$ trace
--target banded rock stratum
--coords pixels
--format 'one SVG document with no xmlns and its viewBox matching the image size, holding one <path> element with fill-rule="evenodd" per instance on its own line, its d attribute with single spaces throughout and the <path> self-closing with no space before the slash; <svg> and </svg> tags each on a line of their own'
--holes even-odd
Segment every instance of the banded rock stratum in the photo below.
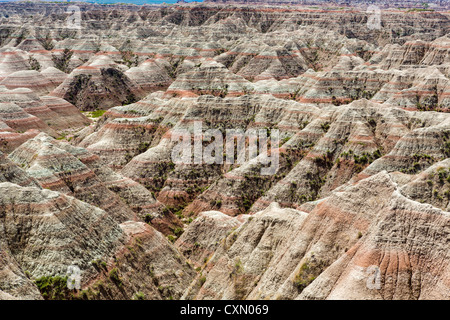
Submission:
<svg viewBox="0 0 450 320">
<path fill-rule="evenodd" d="M 174 5 L 104 5 L 77 3 L 81 10 L 81 28 L 68 28 L 68 3 L 0 2 L 0 299 L 439 299 L 450 300 L 450 18 L 448 2 L 432 2 L 429 8 L 416 7 L 407 1 L 402 8 L 381 7 L 381 28 L 368 28 L 367 1 L 358 1 L 360 7 L 321 5 L 314 7 L 281 1 L 210 1 L 203 3 L 181 3 Z M 227 130 L 279 132 L 279 145 L 270 145 L 270 155 L 280 157 L 275 173 L 264 175 L 261 163 L 240 150 L 232 150 L 243 162 L 176 162 L 172 156 L 178 145 L 172 134 L 184 130 L 190 142 L 200 141 L 194 129 L 200 122 L 204 133 L 211 128 L 225 139 Z M 79 289 L 68 289 L 66 281 L 74 267 L 80 268 Z M 224 150 L 214 155 L 226 159 L 231 153 Z"/>
</svg>

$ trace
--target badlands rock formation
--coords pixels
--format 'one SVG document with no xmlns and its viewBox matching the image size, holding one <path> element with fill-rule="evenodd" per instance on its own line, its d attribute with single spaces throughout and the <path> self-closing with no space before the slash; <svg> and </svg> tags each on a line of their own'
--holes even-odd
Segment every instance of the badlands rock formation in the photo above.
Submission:
<svg viewBox="0 0 450 320">
<path fill-rule="evenodd" d="M 360 7 L 226 5 L 209 3 L 149 6 L 80 4 L 80 27 L 72 28 L 68 3 L 0 3 L 0 248 L 0 299 L 450 299 L 450 17 L 448 4 L 437 3 L 432 9 L 412 9 L 408 1 L 403 9 L 382 10 L 380 28 L 372 28 L 363 0 Z M 239 149 L 227 134 L 231 130 L 247 132 Z M 187 143 L 181 151 L 192 151 L 181 163 L 174 157 L 180 149 L 180 131 Z M 263 136 L 250 136 L 251 131 L 273 137 L 268 148 Z M 233 142 L 232 149 L 222 148 L 221 142 Z M 267 156 L 245 150 L 261 151 L 267 146 Z M 75 290 L 69 284 L 77 274 Z"/>
</svg>

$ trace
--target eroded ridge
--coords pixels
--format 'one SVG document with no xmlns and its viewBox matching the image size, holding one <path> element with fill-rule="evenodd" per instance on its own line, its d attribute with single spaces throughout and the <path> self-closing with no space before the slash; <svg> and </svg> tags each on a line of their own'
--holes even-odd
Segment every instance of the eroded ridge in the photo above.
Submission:
<svg viewBox="0 0 450 320">
<path fill-rule="evenodd" d="M 434 1 L 419 6 L 408 1 L 389 1 L 374 9 L 362 0 L 355 7 L 281 1 L 209 1 L 202 3 L 181 3 L 174 5 L 102 5 L 87 3 L 0 3 L 0 257 L 0 299 L 450 299 L 450 115 L 450 19 L 448 2 Z M 81 10 L 69 11 L 69 5 Z"/>
</svg>

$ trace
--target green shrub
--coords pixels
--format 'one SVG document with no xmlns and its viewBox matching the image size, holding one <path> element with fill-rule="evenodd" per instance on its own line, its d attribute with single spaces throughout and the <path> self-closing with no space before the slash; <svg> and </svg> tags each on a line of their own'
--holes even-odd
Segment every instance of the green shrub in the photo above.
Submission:
<svg viewBox="0 0 450 320">
<path fill-rule="evenodd" d="M 326 267 L 326 264 L 320 260 L 316 260 L 313 255 L 311 258 L 306 260 L 302 265 L 299 272 L 296 276 L 294 280 L 294 284 L 298 289 L 301 292 L 319 276 L 323 271 Z"/>
<path fill-rule="evenodd" d="M 103 114 L 107 111 L 105 110 L 96 110 L 91 112 L 91 117 L 94 118 L 98 118 L 102 116 L 103 116 Z"/>
<path fill-rule="evenodd" d="M 94 267 L 99 271 L 102 269 L 107 270 L 107 266 L 106 262 L 105 262 L 100 259 L 96 259 L 91 262 Z"/>
<path fill-rule="evenodd" d="M 114 268 L 110 271 L 109 276 L 109 277 L 116 285 L 121 286 L 122 284 L 122 280 L 119 275 L 118 269 L 116 268 Z"/>
<path fill-rule="evenodd" d="M 140 292 L 139 292 L 135 293 L 135 294 L 133 298 L 135 300 L 145 300 L 145 298 L 146 298 L 144 293 Z"/>
<path fill-rule="evenodd" d="M 150 223 L 152 220 L 152 215 L 148 214 L 147 213 L 144 217 L 144 221 L 147 223 Z"/>
<path fill-rule="evenodd" d="M 330 127 L 330 123 L 328 122 L 324 122 L 326 123 L 321 124 L 321 129 L 325 132 L 327 132 L 328 131 Z"/>
<path fill-rule="evenodd" d="M 175 236 L 177 237 L 181 236 L 184 231 L 182 228 L 178 227 L 173 230 L 175 231 L 173 231 Z"/>
<path fill-rule="evenodd" d="M 65 300 L 70 298 L 70 291 L 67 287 L 67 277 L 55 276 L 56 277 L 48 276 L 43 276 L 34 281 L 39 290 L 45 300 Z"/>
</svg>

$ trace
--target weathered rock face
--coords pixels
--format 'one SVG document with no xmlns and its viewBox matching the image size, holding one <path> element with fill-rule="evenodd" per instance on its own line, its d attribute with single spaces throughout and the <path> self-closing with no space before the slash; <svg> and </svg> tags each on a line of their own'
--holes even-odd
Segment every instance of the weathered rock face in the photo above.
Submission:
<svg viewBox="0 0 450 320">
<path fill-rule="evenodd" d="M 373 62 L 379 63 L 381 68 L 385 69 L 398 68 L 404 66 L 416 66 L 423 65 L 427 66 L 436 65 L 440 65 L 448 62 L 448 47 L 450 39 L 446 35 L 431 42 L 428 42 L 419 40 L 408 42 L 401 46 L 395 45 L 386 46 L 383 50 L 372 57 L 370 61 Z"/>
<path fill-rule="evenodd" d="M 39 183 L 35 179 L 29 175 L 22 169 L 16 165 L 4 154 L 0 152 L 0 164 L 1 168 L 0 173 L 0 182 L 10 182 L 18 185 L 23 186 L 35 187 L 40 189 L 41 187 Z"/>
<path fill-rule="evenodd" d="M 1 269 L 0 288 L 0 300 L 15 300 L 19 299 L 36 300 L 43 299 L 38 289 L 35 285 L 26 275 L 22 270 L 20 266 L 11 254 L 9 250 L 7 241 L 3 236 L 3 224 L 2 227 L 2 234 L 0 251 L 2 255 L 2 260 L 0 265 Z"/>
<path fill-rule="evenodd" d="M 207 262 L 208 260 L 220 246 L 224 238 L 241 225 L 249 216 L 231 217 L 218 211 L 208 211 L 206 212 L 202 212 L 176 242 L 175 245 L 183 254 L 188 259 L 197 267 L 201 266 Z"/>
<path fill-rule="evenodd" d="M 17 71 L 24 70 L 29 70 L 29 65 L 26 59 L 26 52 L 19 50 L 20 51 L 15 51 L 8 49 L 1 52 L 0 57 L 2 66 L 0 70 L 0 78 L 4 78 L 9 75 Z"/>
<path fill-rule="evenodd" d="M 43 187 L 51 190 L 58 191 L 74 196 L 83 201 L 90 203 L 103 209 L 109 213 L 114 220 L 121 222 L 129 220 L 134 220 L 134 215 L 130 209 L 120 200 L 118 196 L 108 189 L 94 172 L 79 159 L 81 158 L 86 161 L 85 154 L 70 146 L 72 153 L 60 146 L 51 138 L 43 134 L 41 134 L 36 137 L 27 141 L 15 150 L 9 156 L 10 159 L 24 168 L 28 174 L 38 180 Z"/>
<path fill-rule="evenodd" d="M 43 103 L 52 111 L 57 114 L 58 118 L 52 118 L 53 122 L 50 123 L 50 126 L 54 127 L 58 130 L 67 130 L 80 128 L 88 125 L 92 122 L 86 117 L 80 113 L 76 107 L 65 100 L 60 98 L 49 96 L 41 96 L 40 98 Z"/>
<path fill-rule="evenodd" d="M 144 223 L 130 221 L 119 225 L 103 210 L 57 192 L 30 187 L 22 187 L 9 183 L 0 183 L 1 221 L 0 227 L 2 248 L 11 254 L 5 256 L 6 266 L 2 270 L 6 275 L 6 279 L 2 277 L 1 290 L 10 296 L 18 298 L 39 298 L 37 287 L 25 277 L 21 270 L 25 270 L 29 276 L 38 279 L 45 276 L 65 276 L 69 266 L 78 266 L 81 271 L 81 285 L 84 290 L 76 297 L 80 298 L 129 299 L 139 293 L 151 299 L 159 299 L 172 297 L 179 298 L 195 272 L 187 265 L 179 252 L 158 232 Z M 65 298 L 73 298 L 69 294 Z"/>
<path fill-rule="evenodd" d="M 22 143 L 31 137 L 37 135 L 39 131 L 47 133 L 54 137 L 58 137 L 60 132 L 70 131 L 88 125 L 91 121 L 79 112 L 76 107 L 64 100 L 53 97 L 44 96 L 40 97 L 34 93 L 31 89 L 21 88 L 10 90 L 3 86 L 0 86 L 0 122 L 4 126 L 0 132 L 1 140 L 0 149 L 4 151 L 9 152 Z"/>
<path fill-rule="evenodd" d="M 80 109 L 85 111 L 94 110 L 101 108 L 103 109 L 118 105 L 129 104 L 137 101 L 142 95 L 140 88 L 135 84 L 121 71 L 115 68 L 111 67 L 100 68 L 92 66 L 81 66 L 74 70 L 64 81 L 60 86 L 53 91 L 50 95 L 62 98 L 75 105 Z"/>
<path fill-rule="evenodd" d="M 143 91 L 148 92 L 156 91 L 167 88 L 173 80 L 169 74 L 170 71 L 173 71 L 173 63 L 171 64 L 161 56 L 153 58 L 148 59 L 140 64 L 140 66 L 132 67 L 125 72 L 129 79 L 135 82 L 139 86 L 141 87 Z"/>
<path fill-rule="evenodd" d="M 81 4 L 81 29 L 67 28 L 67 4 L 31 3 L 0 3 L 0 290 L 0 299 L 73 299 L 176 299 L 185 298 L 208 299 L 450 299 L 448 239 L 450 198 L 450 118 L 450 22 L 445 3 L 423 12 L 405 9 L 382 10 L 380 29 L 369 29 L 365 0 L 361 8 L 341 8 L 300 6 L 204 5 L 145 6 Z M 269 136 L 279 134 L 279 142 L 270 142 L 270 156 L 279 162 L 263 163 L 264 155 L 252 158 L 251 146 L 263 148 L 264 137 L 244 137 L 245 150 L 214 149 L 214 162 L 194 159 L 215 141 L 227 143 L 229 129 L 246 134 L 257 131 Z M 45 281 L 62 281 L 71 264 L 82 268 L 82 291 L 45 292 Z M 175 137 L 182 129 L 193 152 L 182 164 L 173 158 L 180 145 Z M 272 163 L 276 169 L 269 174 L 262 173 Z"/>
<path fill-rule="evenodd" d="M 42 133 L 20 146 L 10 154 L 9 158 L 26 171 L 29 176 L 37 180 L 42 187 L 76 197 L 78 199 L 105 210 L 115 221 L 121 222 L 138 219 L 137 215 L 153 224 L 161 231 L 165 233 L 171 233 L 169 226 L 180 226 L 177 220 L 162 204 L 157 202 L 149 191 L 140 184 L 113 171 L 108 167 L 95 155 L 82 148 L 72 146 L 64 142 L 57 141 Z"/>
<path fill-rule="evenodd" d="M 236 95 L 243 94 L 245 90 L 251 90 L 250 83 L 240 76 L 233 73 L 224 66 L 214 61 L 206 61 L 193 70 L 184 73 L 178 77 L 171 85 L 165 93 L 174 96 L 192 96 L 206 94 L 210 94 L 224 97 L 228 95 Z"/>
<path fill-rule="evenodd" d="M 9 152 L 13 151 L 16 147 L 20 145 L 29 139 L 41 133 L 37 130 L 33 129 L 28 130 L 23 133 L 18 133 L 6 126 L 5 131 L 0 132 L 0 144 L 2 152 Z"/>
<path fill-rule="evenodd" d="M 348 254 L 338 259 L 310 287 L 303 291 L 299 298 L 321 298 L 338 299 L 343 298 L 362 299 L 448 299 L 448 284 L 449 273 L 448 262 L 449 257 L 445 246 L 450 215 L 427 204 L 420 204 L 404 197 L 396 187 L 392 194 L 386 199 L 385 206 L 375 217 L 376 223 L 371 223 L 366 231 L 362 230 L 362 238 L 349 250 Z M 361 279 L 361 275 L 371 273 L 374 269 L 380 272 L 379 277 L 366 279 Z M 367 183 L 381 176 L 382 173 L 369 179 Z M 428 248 L 425 256 L 421 253 L 424 246 Z"/>
<path fill-rule="evenodd" d="M 41 71 L 41 74 L 45 77 L 52 83 L 54 87 L 51 89 L 53 90 L 63 82 L 67 76 L 67 74 L 60 70 L 54 67 L 49 67 Z"/>
<path fill-rule="evenodd" d="M 37 71 L 33 70 L 28 70 L 26 71 L 18 71 L 11 74 L 1 81 L 0 84 L 4 86 L 9 89 L 22 88 L 28 88 L 32 90 L 37 94 L 41 95 L 43 94 L 47 94 L 55 88 L 55 85 L 46 77 Z"/>
<path fill-rule="evenodd" d="M 404 194 L 418 202 L 432 204 L 432 205 L 445 211 L 449 211 L 449 182 L 448 175 L 449 161 L 447 159 L 436 163 L 427 169 L 412 176 L 407 175 L 407 179 L 400 178 L 403 185 L 401 191 Z"/>
<path fill-rule="evenodd" d="M 315 204 L 309 213 L 288 209 L 281 209 L 274 203 L 265 210 L 255 214 L 244 224 L 221 241 L 221 245 L 203 268 L 202 273 L 206 278 L 201 287 L 191 286 L 191 291 L 185 292 L 185 297 L 201 299 L 290 299 L 449 299 L 449 278 L 447 241 L 450 218 L 449 214 L 431 206 L 413 201 L 402 195 L 397 185 L 386 172 L 382 172 L 340 192 L 334 192 L 328 197 Z M 188 229 L 187 234 L 196 237 L 206 236 L 212 231 L 203 229 L 194 223 Z M 427 253 L 422 252 L 425 245 Z"/>
<path fill-rule="evenodd" d="M 409 111 L 364 100 L 356 101 L 347 106 L 331 106 L 320 108 L 291 101 L 285 101 L 268 96 L 228 98 L 202 96 L 197 99 L 177 100 L 170 113 L 164 110 L 172 104 L 166 101 L 157 108 L 148 102 L 111 109 L 101 129 L 85 138 L 81 144 L 112 164 L 129 162 L 122 170 L 123 174 L 143 184 L 157 194 L 159 200 L 169 205 L 182 206 L 188 202 L 183 211 L 186 216 L 207 210 L 216 210 L 219 202 L 221 211 L 233 215 L 246 212 L 254 204 L 253 212 L 259 211 L 273 201 L 278 201 L 284 206 L 292 207 L 321 197 L 348 181 L 374 162 L 360 177 L 384 170 L 406 170 L 415 163 L 414 157 L 405 160 L 411 153 L 440 159 L 446 156 L 440 145 L 446 141 L 444 135 L 439 136 L 438 131 L 446 130 L 448 118 L 444 113 L 426 113 Z M 185 128 L 196 119 L 202 119 L 210 128 L 229 128 L 272 127 L 276 124 L 288 141 L 282 148 L 279 172 L 276 177 L 263 177 L 254 174 L 259 168 L 249 163 L 236 168 L 225 165 L 203 165 L 201 171 L 199 165 L 173 165 L 170 152 L 174 146 L 168 135 L 155 134 L 162 131 L 166 132 L 169 121 L 178 122 L 174 129 Z M 422 137 L 426 132 L 435 139 L 425 142 Z M 147 149 L 140 148 L 136 139 L 146 143 Z M 124 148 L 121 152 L 110 149 L 123 144 Z M 423 158 L 423 166 L 434 161 Z M 395 154 L 400 152 L 404 155 L 396 160 Z M 201 188 L 209 185 L 209 189 L 203 192 Z M 433 145 L 435 150 L 431 154 L 429 148 Z"/>
<path fill-rule="evenodd" d="M 0 106 L 0 110 L 1 118 L 2 122 L 6 124 L 8 127 L 12 128 L 17 131 L 21 131 L 23 132 L 29 129 L 36 129 L 48 132 L 57 135 L 50 127 L 39 118 L 26 112 L 16 104 L 11 102 L 10 103 L 2 102 Z"/>
</svg>

